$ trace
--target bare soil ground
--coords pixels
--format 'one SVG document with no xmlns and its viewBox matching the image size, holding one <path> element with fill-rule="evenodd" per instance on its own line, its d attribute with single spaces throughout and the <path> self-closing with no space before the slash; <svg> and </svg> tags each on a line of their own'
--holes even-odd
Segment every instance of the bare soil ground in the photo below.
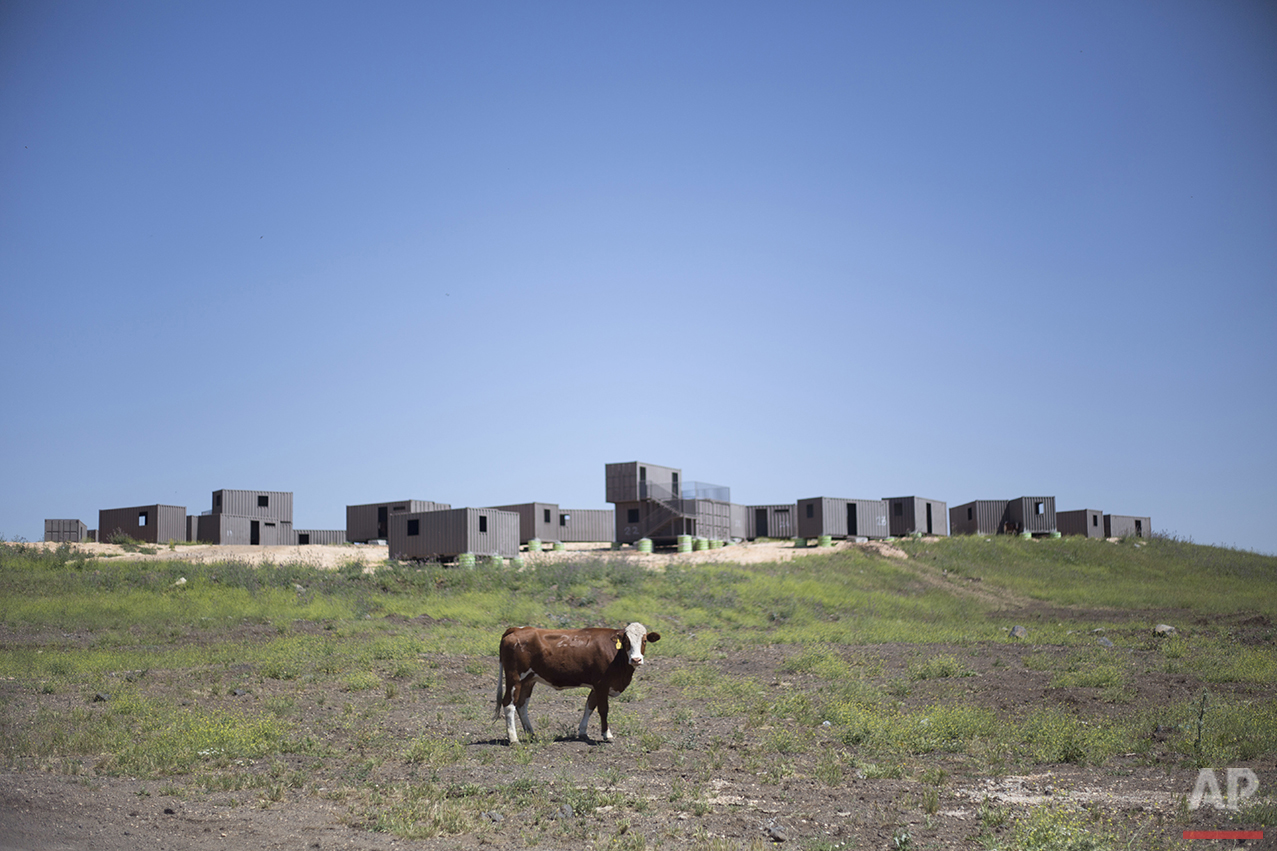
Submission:
<svg viewBox="0 0 1277 851">
<path fill-rule="evenodd" d="M 395 694 L 270 679 L 246 664 L 227 672 L 213 688 L 183 671 L 148 671 L 146 689 L 261 713 L 270 701 L 289 700 L 293 723 L 325 732 L 332 756 L 248 761 L 232 770 L 254 775 L 296 770 L 309 780 L 271 796 L 249 782 L 237 791 L 202 791 L 187 777 L 145 781 L 97 774 L 94 757 L 74 765 L 16 765 L 0 770 L 0 851 L 179 849 L 401 849 L 758 848 L 763 847 L 892 849 L 905 831 L 914 849 L 977 849 L 1012 830 L 1010 820 L 998 825 L 987 814 L 1060 801 L 1089 805 L 1097 821 L 1136 834 L 1130 848 L 1214 847 L 1213 843 L 1181 844 L 1184 829 L 1219 829 L 1223 816 L 1207 807 L 1188 814 L 1182 805 L 1198 775 L 1164 750 L 1150 729 L 1151 751 L 1092 767 L 1061 765 L 995 772 L 963 755 L 937 754 L 896 771 L 866 772 L 857 752 L 817 727 L 802 731 L 700 706 L 669 680 L 681 669 L 707 665 L 754 680 L 771 694 L 818 693 L 825 681 L 785 669 L 800 648 L 749 646 L 710 663 L 662 658 L 658 643 L 624 700 L 612 702 L 613 744 L 573 737 L 586 692 L 538 689 L 530 707 L 540 735 L 531 746 L 510 748 L 492 715 L 496 657 L 430 655 L 419 660 L 430 672 L 429 687 L 403 687 Z M 974 670 L 974 677 L 915 681 L 902 699 L 905 710 L 957 698 L 1009 717 L 1046 704 L 1097 717 L 1113 710 L 1094 688 L 1052 688 L 1050 672 L 1027 668 L 1025 645 L 1007 643 L 954 647 L 901 644 L 843 648 L 846 658 L 884 683 L 901 678 L 920 654 L 950 653 Z M 520 783 L 545 790 L 544 797 L 497 802 L 460 833 L 415 841 L 373 831 L 374 797 L 427 781 L 458 795 Z M 39 694 L 30 684 L 0 680 L 0 702 L 12 718 L 36 719 L 41 709 L 108 711 L 85 694 Z M 1203 684 L 1136 664 L 1131 689 L 1136 707 L 1192 697 Z M 368 755 L 425 736 L 462 744 L 457 760 L 428 766 Z M 651 558 L 716 559 L 756 551 L 774 561 L 787 544 Z M 773 743 L 789 728 L 815 744 L 785 753 Z M 0 630 L 0 648 L 38 645 L 41 637 Z M 426 616 L 392 621 L 393 631 L 430 630 L 434 622 Z M 583 789 L 606 793 L 622 803 L 583 808 Z M 1236 697 L 1267 697 L 1262 686 L 1222 686 Z M 1251 764 L 1260 778 L 1277 778 L 1277 762 Z M 824 770 L 832 755 L 846 770 L 832 783 Z M 1277 848 L 1272 830 L 1251 848 Z M 1068 649 L 1039 645 L 1033 652 L 1067 654 Z M 1024 607 L 1025 621 L 1051 612 Z M 185 557 L 202 556 L 196 548 L 181 548 Z M 366 719 L 365 727 L 341 719 Z"/>
</svg>

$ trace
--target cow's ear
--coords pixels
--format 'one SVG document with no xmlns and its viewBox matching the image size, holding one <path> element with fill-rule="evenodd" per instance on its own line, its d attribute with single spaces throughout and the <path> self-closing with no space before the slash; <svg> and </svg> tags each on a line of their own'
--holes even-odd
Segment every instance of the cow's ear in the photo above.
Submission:
<svg viewBox="0 0 1277 851">
<path fill-rule="evenodd" d="M 649 632 L 646 637 L 647 642 L 655 642 L 659 641 L 661 637 L 659 633 L 655 632 Z"/>
<path fill-rule="evenodd" d="M 619 630 L 614 633 L 614 641 L 616 649 L 619 650 L 623 649 L 625 634 L 623 630 Z"/>
</svg>

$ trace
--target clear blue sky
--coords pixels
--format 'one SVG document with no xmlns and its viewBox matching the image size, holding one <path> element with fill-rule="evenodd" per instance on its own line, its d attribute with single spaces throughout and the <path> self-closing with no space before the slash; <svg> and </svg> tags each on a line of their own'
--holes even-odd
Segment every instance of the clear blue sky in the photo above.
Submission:
<svg viewBox="0 0 1277 851">
<path fill-rule="evenodd" d="M 729 485 L 737 503 L 917 494 L 949 502 L 1054 494 L 1058 507 L 1152 516 L 1157 531 L 1277 553 L 1277 5 L 1266 0 L 1030 3 L 14 3 L 0 7 L 0 535 L 41 538 L 44 518 L 78 517 L 96 527 L 98 509 L 156 503 L 208 510 L 215 488 L 293 490 L 297 528 L 342 528 L 346 504 L 415 497 L 466 506 L 538 500 L 604 508 L 604 463 L 637 459 L 682 468 L 685 478 Z"/>
</svg>

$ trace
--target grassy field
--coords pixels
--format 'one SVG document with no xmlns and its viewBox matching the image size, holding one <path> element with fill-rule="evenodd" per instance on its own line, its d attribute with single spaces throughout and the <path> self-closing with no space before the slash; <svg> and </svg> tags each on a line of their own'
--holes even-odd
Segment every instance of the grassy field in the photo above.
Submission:
<svg viewBox="0 0 1277 851">
<path fill-rule="evenodd" d="M 969 787 L 1012 776 L 1080 771 L 1111 782 L 1152 771 L 1182 781 L 1201 767 L 1252 765 L 1266 778 L 1277 762 L 1277 558 L 1168 540 L 1110 542 L 967 537 L 897 542 L 907 559 L 854 549 L 777 564 L 672 566 L 657 573 L 635 559 L 565 561 L 519 572 L 493 564 L 464 569 L 392 563 L 369 575 L 357 564 L 331 572 L 304 567 L 85 560 L 68 548 L 45 552 L 18 545 L 0 546 L 0 753 L 9 772 L 137 780 L 151 793 L 219 806 L 282 808 L 315 798 L 338 803 L 346 826 L 412 840 L 500 844 L 499 824 L 519 821 L 523 844 L 566 843 L 589 847 L 743 847 L 770 843 L 765 833 L 733 836 L 747 808 L 719 788 L 752 777 L 764 792 L 819 825 L 793 844 L 815 850 L 876 836 L 870 847 L 966 847 L 1048 849 L 1176 847 L 1175 832 L 1195 818 L 1182 804 L 1145 814 L 1080 799 L 1011 806 L 993 794 L 975 802 Z M 575 774 L 548 768 L 567 747 L 585 692 L 533 699 L 543 736 L 520 749 L 493 748 L 504 731 L 490 722 L 497 638 L 507 625 L 592 626 L 635 620 L 663 633 L 653 664 L 622 697 L 612 722 L 622 743 L 581 753 L 590 770 Z M 1261 795 L 1228 823 L 1272 823 L 1273 805 Z M 658 780 L 659 795 L 634 796 L 633 771 Z M 1176 626 L 1174 637 L 1153 634 L 1161 621 Z M 852 791 L 866 811 L 842 802 Z"/>
</svg>

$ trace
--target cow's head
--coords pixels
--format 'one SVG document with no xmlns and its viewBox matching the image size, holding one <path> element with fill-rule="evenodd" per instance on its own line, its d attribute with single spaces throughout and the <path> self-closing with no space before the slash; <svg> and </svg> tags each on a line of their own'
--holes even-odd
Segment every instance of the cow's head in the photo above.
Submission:
<svg viewBox="0 0 1277 851">
<path fill-rule="evenodd" d="M 648 641 L 655 642 L 660 640 L 660 634 L 655 632 L 648 632 L 645 626 L 637 622 L 628 624 L 618 637 L 618 644 L 623 646 L 623 652 L 627 652 L 627 657 L 631 665 L 636 667 L 644 664 L 644 655 Z"/>
</svg>

